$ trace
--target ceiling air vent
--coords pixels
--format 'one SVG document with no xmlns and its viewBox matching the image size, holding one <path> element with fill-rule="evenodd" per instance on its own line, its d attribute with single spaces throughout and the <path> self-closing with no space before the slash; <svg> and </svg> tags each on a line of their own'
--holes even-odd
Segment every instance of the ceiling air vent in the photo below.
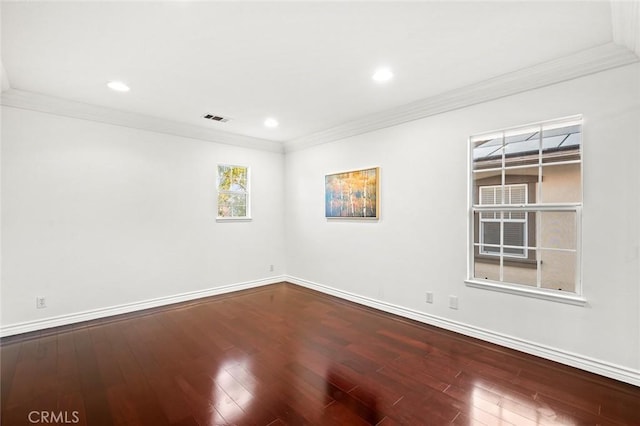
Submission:
<svg viewBox="0 0 640 426">
<path fill-rule="evenodd" d="M 210 120 L 224 123 L 229 121 L 231 119 L 217 115 L 211 114 L 206 114 L 202 117 L 209 120 Z"/>
</svg>

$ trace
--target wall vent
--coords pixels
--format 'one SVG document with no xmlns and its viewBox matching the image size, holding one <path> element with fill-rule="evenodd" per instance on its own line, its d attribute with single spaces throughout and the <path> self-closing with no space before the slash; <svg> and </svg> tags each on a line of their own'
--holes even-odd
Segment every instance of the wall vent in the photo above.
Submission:
<svg viewBox="0 0 640 426">
<path fill-rule="evenodd" d="M 211 114 L 206 114 L 202 117 L 209 120 L 210 120 L 224 123 L 229 121 L 231 119 L 217 115 Z"/>
</svg>

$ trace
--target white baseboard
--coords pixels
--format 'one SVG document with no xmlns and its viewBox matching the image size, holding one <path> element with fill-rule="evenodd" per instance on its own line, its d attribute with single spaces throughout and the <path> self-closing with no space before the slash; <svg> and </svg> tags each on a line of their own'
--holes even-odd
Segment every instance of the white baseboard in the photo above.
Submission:
<svg viewBox="0 0 640 426">
<path fill-rule="evenodd" d="M 31 321 L 0 326 L 0 337 L 4 337 L 113 316 L 227 293 L 254 288 L 285 281 L 406 318 L 479 339 L 567 365 L 637 386 L 640 386 L 640 371 L 562 350 L 444 318 L 363 296 L 292 276 L 282 275 L 263 279 L 216 287 L 208 289 L 114 306 Z"/>
<path fill-rule="evenodd" d="M 0 337 L 3 337 L 35 331 L 108 317 L 188 301 L 243 290 L 281 282 L 286 280 L 286 276 L 281 275 L 263 279 L 244 282 L 174 295 L 103 308 L 52 317 L 33 321 L 4 325 L 0 327 Z"/>
<path fill-rule="evenodd" d="M 484 329 L 448 319 L 352 293 L 292 276 L 286 276 L 285 281 L 386 312 L 475 338 L 529 354 L 554 361 L 590 372 L 634 385 L 640 387 L 640 371 L 577 354 L 507 335 Z"/>
</svg>

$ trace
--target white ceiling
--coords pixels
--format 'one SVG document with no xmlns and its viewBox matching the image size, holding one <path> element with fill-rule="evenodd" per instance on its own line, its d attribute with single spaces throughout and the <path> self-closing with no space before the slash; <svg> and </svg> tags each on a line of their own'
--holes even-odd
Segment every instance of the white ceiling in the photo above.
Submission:
<svg viewBox="0 0 640 426">
<path fill-rule="evenodd" d="M 509 73 L 517 72 L 613 42 L 611 2 L 605 1 L 542 2 L 538 1 L 408 2 L 187 2 L 2 2 L 2 62 L 12 91 L 30 92 L 197 127 L 276 142 L 290 142 L 355 121 Z M 370 77 L 378 66 L 391 67 L 396 77 L 388 84 L 376 84 Z M 108 80 L 122 80 L 131 86 L 131 92 L 119 93 L 106 89 Z M 232 118 L 228 123 L 207 122 L 201 117 L 208 112 Z M 270 115 L 280 122 L 278 129 L 267 129 L 262 122 Z"/>
</svg>

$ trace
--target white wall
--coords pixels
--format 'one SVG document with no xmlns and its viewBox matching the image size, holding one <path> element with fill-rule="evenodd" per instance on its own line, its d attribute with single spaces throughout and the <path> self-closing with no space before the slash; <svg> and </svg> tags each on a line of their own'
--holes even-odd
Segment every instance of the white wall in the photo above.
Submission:
<svg viewBox="0 0 640 426">
<path fill-rule="evenodd" d="M 625 369 L 640 378 L 640 231 L 637 223 L 640 216 L 640 66 L 629 66 L 327 144 L 286 154 L 287 272 L 292 279 L 424 313 L 426 317 L 438 318 L 523 342 L 578 356 L 585 360 Z M 464 284 L 467 256 L 467 137 L 477 133 L 576 114 L 584 115 L 583 289 L 589 305 L 582 307 L 468 287 Z M 328 173 L 380 165 L 381 169 L 381 218 L 379 222 L 327 221 L 323 216 L 323 177 Z M 448 309 L 448 295 L 459 296 L 459 310 Z M 434 304 L 425 304 L 425 291 L 434 291 Z"/>
<path fill-rule="evenodd" d="M 283 154 L 237 147 L 7 107 L 2 107 L 2 327 L 191 292 L 266 279 L 284 274 Z M 253 222 L 216 223 L 216 166 L 218 162 L 251 166 Z M 45 296 L 48 305 L 47 309 L 35 309 L 35 296 Z"/>
<path fill-rule="evenodd" d="M 2 107 L 2 265 L 1 322 L 3 327 L 186 293 L 241 283 L 262 283 L 285 274 L 294 280 L 378 302 L 479 331 L 551 349 L 640 377 L 640 166 L 640 65 L 634 65 L 339 141 L 283 155 L 17 109 Z M 467 225 L 467 137 L 471 134 L 579 113 L 584 114 L 583 288 L 589 304 L 582 307 L 466 287 Z M 381 218 L 378 222 L 328 221 L 324 218 L 324 174 L 371 166 L 381 166 Z M 252 222 L 222 223 L 215 222 L 215 166 L 219 161 L 252 166 L 253 218 Z M 458 295 L 460 310 L 448 309 L 447 296 Z M 48 308 L 35 310 L 35 296 L 46 296 Z M 425 291 L 435 292 L 434 304 L 425 304 Z"/>
</svg>

